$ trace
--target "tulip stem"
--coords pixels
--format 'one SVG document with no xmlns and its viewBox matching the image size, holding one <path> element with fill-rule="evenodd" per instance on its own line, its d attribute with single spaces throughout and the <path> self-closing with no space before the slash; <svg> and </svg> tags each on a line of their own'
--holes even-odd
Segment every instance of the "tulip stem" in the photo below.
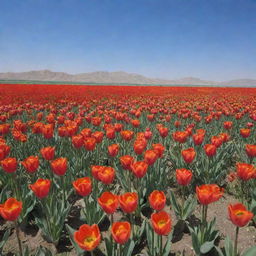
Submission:
<svg viewBox="0 0 256 256">
<path fill-rule="evenodd" d="M 15 226 L 16 234 L 18 242 L 19 249 L 20 255 L 21 256 L 23 256 L 22 247 L 20 238 L 19 233 L 20 235 L 19 230 L 18 224 L 16 219 L 15 221 Z"/>
<path fill-rule="evenodd" d="M 163 252 L 161 251 L 163 250 L 162 247 L 162 235 L 160 235 L 160 254 L 161 256 Z"/>
<path fill-rule="evenodd" d="M 234 252 L 234 256 L 237 256 L 238 254 L 237 250 L 238 238 L 239 228 L 237 225 L 236 229 L 235 238 Z"/>
<path fill-rule="evenodd" d="M 129 213 L 129 217 L 132 228 L 132 238 L 134 238 L 134 228 L 133 217 L 131 213 Z"/>
<path fill-rule="evenodd" d="M 155 240 L 154 242 L 155 238 L 154 240 L 155 236 L 155 233 L 152 227 L 152 255 L 154 256 L 154 246 Z"/>
<path fill-rule="evenodd" d="M 64 176 L 65 175 L 61 176 L 61 180 L 63 192 L 63 197 L 64 203 L 66 206 L 66 198 L 65 183 Z"/>
</svg>

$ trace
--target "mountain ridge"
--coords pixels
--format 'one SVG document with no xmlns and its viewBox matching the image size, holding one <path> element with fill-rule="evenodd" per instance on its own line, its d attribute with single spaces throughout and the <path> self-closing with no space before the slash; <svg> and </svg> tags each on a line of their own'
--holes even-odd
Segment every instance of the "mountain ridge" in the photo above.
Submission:
<svg viewBox="0 0 256 256">
<path fill-rule="evenodd" d="M 256 86 L 256 79 L 247 79 L 249 78 L 231 80 L 219 82 L 213 81 L 202 80 L 196 77 L 186 77 L 179 79 L 173 80 L 157 78 L 151 78 L 135 73 L 128 73 L 124 71 L 113 71 L 115 72 L 101 71 L 89 72 L 85 73 L 71 74 L 64 72 L 54 72 L 50 70 L 47 69 L 43 70 L 33 70 L 25 72 L 10 72 L 0 73 L 0 80 L 12 80 L 45 81 L 50 81 L 55 82 L 59 81 L 68 82 L 100 83 L 119 84 L 141 84 L 164 85 L 202 85 L 237 86 Z"/>
</svg>

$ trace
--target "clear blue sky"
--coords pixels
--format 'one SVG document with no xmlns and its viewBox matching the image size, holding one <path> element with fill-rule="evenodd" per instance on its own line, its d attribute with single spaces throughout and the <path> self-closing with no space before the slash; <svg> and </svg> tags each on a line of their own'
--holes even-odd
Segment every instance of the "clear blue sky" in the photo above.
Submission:
<svg viewBox="0 0 256 256">
<path fill-rule="evenodd" d="M 45 69 L 76 73 L 104 70 L 105 71 L 116 71 L 120 70 L 142 74 L 150 77 L 169 78 L 178 78 L 190 76 L 219 81 L 240 78 L 256 78 L 256 0 L 93 0 L 0 0 L 0 72 L 13 71 L 23 71 Z"/>
</svg>

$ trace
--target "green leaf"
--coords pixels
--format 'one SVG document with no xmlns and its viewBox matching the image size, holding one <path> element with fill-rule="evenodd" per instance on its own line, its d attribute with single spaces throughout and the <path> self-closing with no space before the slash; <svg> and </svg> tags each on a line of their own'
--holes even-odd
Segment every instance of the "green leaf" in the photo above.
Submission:
<svg viewBox="0 0 256 256">
<path fill-rule="evenodd" d="M 167 240 L 165 244 L 163 252 L 163 256 L 168 256 L 170 252 L 171 248 L 171 242 L 173 235 L 173 230 L 168 236 Z"/>
<path fill-rule="evenodd" d="M 175 214 L 178 218 L 182 218 L 181 214 L 181 210 L 180 206 L 177 201 L 173 192 L 173 191 L 170 190 L 170 195 L 171 205 L 173 206 L 175 213 Z"/>
<path fill-rule="evenodd" d="M 244 253 L 243 252 L 243 256 L 255 256 L 256 254 L 256 246 L 254 246 L 250 248 Z"/>
<path fill-rule="evenodd" d="M 132 240 L 131 239 L 129 243 L 126 243 L 123 253 L 123 255 L 127 256 L 131 256 L 134 248 L 135 246 L 135 242 Z"/>
<path fill-rule="evenodd" d="M 104 239 L 107 253 L 108 256 L 112 256 L 113 254 L 113 247 L 114 243 L 110 243 L 112 242 L 107 238 Z"/>
<path fill-rule="evenodd" d="M 37 249 L 35 256 L 53 256 L 52 252 L 46 248 L 41 246 Z"/>
<path fill-rule="evenodd" d="M 202 246 L 201 244 L 200 251 L 203 255 L 204 254 L 205 254 L 211 251 L 214 246 L 214 239 L 213 241 L 205 242 Z"/>
<path fill-rule="evenodd" d="M 196 254 L 196 255 L 200 255 L 200 246 L 199 241 L 195 232 L 193 232 L 195 231 L 191 232 L 192 241 L 192 245 L 194 250 Z"/>
<path fill-rule="evenodd" d="M 6 230 L 4 234 L 1 242 L 0 243 L 0 248 L 1 250 L 7 241 L 10 235 L 10 229 L 9 229 L 7 230 Z"/>
</svg>

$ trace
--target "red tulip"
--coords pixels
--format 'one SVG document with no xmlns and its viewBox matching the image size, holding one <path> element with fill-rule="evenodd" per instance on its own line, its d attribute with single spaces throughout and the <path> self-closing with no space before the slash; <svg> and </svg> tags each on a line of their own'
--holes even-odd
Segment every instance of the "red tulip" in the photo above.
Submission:
<svg viewBox="0 0 256 256">
<path fill-rule="evenodd" d="M 196 188 L 196 192 L 198 200 L 199 200 L 200 204 L 205 205 L 207 205 L 214 202 L 219 200 L 223 195 L 224 193 L 224 189 L 220 188 L 218 185 L 214 184 L 207 184 L 205 185 L 197 186 Z"/>
<path fill-rule="evenodd" d="M 144 154 L 144 161 L 149 165 L 153 165 L 158 158 L 158 154 L 159 154 L 157 150 L 147 150 Z"/>
<path fill-rule="evenodd" d="M 152 148 L 153 150 L 158 152 L 158 158 L 161 158 L 162 157 L 165 150 L 165 148 L 162 144 L 158 143 L 159 144 L 152 144 Z"/>
<path fill-rule="evenodd" d="M 196 156 L 196 150 L 195 152 L 194 148 L 187 148 L 189 149 L 182 150 L 182 152 L 181 153 L 183 158 L 185 162 L 189 164 L 192 163 Z"/>
<path fill-rule="evenodd" d="M 151 216 L 151 220 L 154 231 L 159 235 L 167 235 L 170 233 L 171 229 L 171 219 L 169 215 L 164 211 L 160 211 L 162 212 L 153 213 Z"/>
<path fill-rule="evenodd" d="M 52 161 L 51 164 L 51 168 L 52 170 L 55 174 L 60 176 L 65 175 L 65 174 L 67 170 L 67 159 L 62 157 L 63 158 L 58 158 Z"/>
<path fill-rule="evenodd" d="M 37 197 L 41 199 L 45 197 L 49 194 L 50 187 L 51 185 L 51 181 L 47 179 L 39 179 L 33 184 L 29 185 L 29 187 L 34 193 Z"/>
<path fill-rule="evenodd" d="M 75 190 L 78 195 L 79 193 L 79 195 L 84 197 L 90 194 L 92 190 L 92 183 L 90 177 L 82 177 L 84 178 L 79 178 L 72 183 Z"/>
<path fill-rule="evenodd" d="M 240 135 L 244 138 L 246 138 L 250 136 L 251 130 L 249 129 L 243 128 L 245 129 L 240 129 Z"/>
<path fill-rule="evenodd" d="M 138 203 L 138 194 L 135 192 L 129 192 L 119 196 L 119 201 L 121 209 L 126 213 L 131 213 L 135 211 L 137 207 Z"/>
<path fill-rule="evenodd" d="M 236 165 L 237 175 L 239 178 L 245 181 L 247 181 L 248 180 L 256 177 L 255 174 L 256 176 L 256 169 L 253 165 L 245 163 L 237 163 Z"/>
<path fill-rule="evenodd" d="M 88 251 L 92 251 L 93 250 L 99 245 L 101 238 L 101 236 L 99 228 L 97 224 L 93 224 L 92 226 L 86 225 L 88 224 L 82 224 L 84 225 L 80 226 L 79 230 L 74 233 L 74 239 L 78 246 L 84 250 Z"/>
<path fill-rule="evenodd" d="M 5 158 L 5 159 L 1 161 L 1 165 L 4 171 L 8 173 L 12 173 L 16 171 L 17 167 L 17 162 L 16 158 Z"/>
<path fill-rule="evenodd" d="M 84 139 L 82 135 L 76 135 L 72 136 L 72 143 L 75 148 L 81 148 L 84 144 Z"/>
<path fill-rule="evenodd" d="M 113 214 L 116 210 L 119 204 L 118 200 L 118 196 L 113 194 L 110 192 L 105 192 L 98 198 L 98 202 L 104 211 L 108 214 Z"/>
<path fill-rule="evenodd" d="M 176 179 L 178 184 L 183 186 L 187 186 L 191 181 L 192 177 L 193 176 L 191 171 L 187 169 L 183 168 L 181 169 L 177 169 L 176 172 Z"/>
<path fill-rule="evenodd" d="M 95 149 L 96 145 L 96 139 L 93 137 L 86 137 L 84 140 L 84 145 L 87 151 L 93 151 Z"/>
<path fill-rule="evenodd" d="M 136 161 L 138 162 L 134 162 L 131 166 L 131 169 L 134 175 L 138 178 L 142 178 L 146 173 L 148 168 L 148 164 L 144 161 Z"/>
<path fill-rule="evenodd" d="M 40 151 L 40 152 L 42 156 L 45 160 L 52 160 L 54 158 L 55 152 L 55 147 L 44 147 L 46 148 L 42 148 Z"/>
<path fill-rule="evenodd" d="M 163 209 L 166 203 L 166 197 L 163 191 L 154 190 L 149 196 L 149 202 L 151 207 L 155 210 L 159 211 Z"/>
<path fill-rule="evenodd" d="M 131 232 L 131 226 L 129 222 L 114 222 L 111 229 L 111 233 L 116 243 L 123 244 L 124 244 L 129 240 Z"/>
<path fill-rule="evenodd" d="M 213 157 L 216 153 L 217 147 L 215 145 L 211 144 L 205 144 L 204 148 L 205 152 L 208 157 Z"/>
<path fill-rule="evenodd" d="M 256 145 L 246 144 L 245 148 L 246 150 L 247 155 L 252 158 L 256 157 Z"/>
<path fill-rule="evenodd" d="M 114 157 L 118 154 L 119 149 L 119 145 L 117 144 L 113 144 L 109 146 L 108 147 L 108 152 L 109 156 Z"/>
<path fill-rule="evenodd" d="M 6 220 L 11 221 L 15 221 L 19 216 L 22 210 L 22 202 L 18 201 L 14 198 L 10 198 L 6 200 L 4 204 L 0 204 L 0 215 Z"/>
<path fill-rule="evenodd" d="M 39 164 L 39 160 L 38 156 L 31 156 L 27 158 L 21 162 L 24 167 L 29 173 L 33 173 L 36 172 L 37 168 L 38 170 Z"/>
<path fill-rule="evenodd" d="M 253 217 L 254 216 L 252 212 L 246 210 L 246 208 L 243 204 L 239 203 L 235 204 L 230 204 L 228 207 L 229 217 L 233 224 L 239 227 L 242 227 L 247 225 L 248 223 Z"/>
<path fill-rule="evenodd" d="M 112 167 L 106 166 L 103 168 L 101 168 L 97 174 L 98 179 L 103 183 L 107 185 L 111 184 L 113 181 L 115 177 L 115 171 Z"/>
</svg>

